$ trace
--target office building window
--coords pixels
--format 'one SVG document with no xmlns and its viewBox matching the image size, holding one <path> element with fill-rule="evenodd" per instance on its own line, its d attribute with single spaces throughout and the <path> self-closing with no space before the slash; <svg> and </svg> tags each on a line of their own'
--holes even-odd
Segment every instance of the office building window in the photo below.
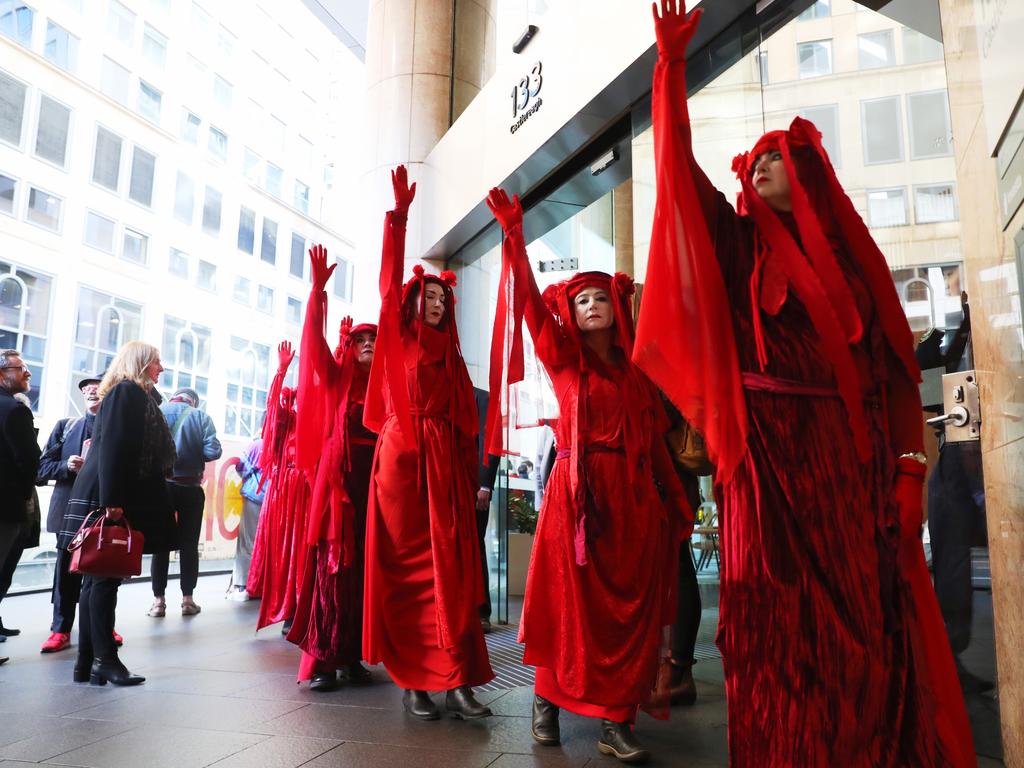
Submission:
<svg viewBox="0 0 1024 768">
<path fill-rule="evenodd" d="M 305 239 L 299 233 L 293 233 L 291 240 L 291 247 L 289 267 L 289 271 L 292 276 L 302 279 L 305 273 L 306 257 Z"/>
<path fill-rule="evenodd" d="M 0 33 L 27 47 L 31 47 L 34 16 L 34 10 L 24 3 L 7 0 L 0 0 Z"/>
<path fill-rule="evenodd" d="M 146 265 L 148 258 L 148 244 L 149 240 L 148 236 L 135 230 L 126 227 L 124 231 L 121 259 L 140 265 Z"/>
<path fill-rule="evenodd" d="M 270 346 L 249 341 L 240 337 L 232 336 L 230 342 L 230 355 L 227 371 L 226 402 L 224 432 L 229 435 L 250 438 L 259 434 L 264 416 L 270 372 Z"/>
<path fill-rule="evenodd" d="M 58 67 L 73 73 L 77 68 L 77 60 L 79 39 L 49 19 L 47 24 L 46 37 L 44 43 L 44 56 Z"/>
<path fill-rule="evenodd" d="M 801 13 L 798 17 L 798 21 L 806 21 L 819 18 L 825 18 L 831 16 L 831 0 L 817 0 L 813 4 Z"/>
<path fill-rule="evenodd" d="M 210 292 L 216 292 L 216 265 L 199 259 L 197 266 L 197 272 L 196 283 L 197 287 Z"/>
<path fill-rule="evenodd" d="M 242 206 L 240 210 L 237 244 L 238 249 L 251 255 L 254 254 L 255 228 L 255 211 Z"/>
<path fill-rule="evenodd" d="M 148 61 L 160 69 L 164 69 L 166 65 L 167 47 L 167 39 L 164 35 L 148 24 L 146 24 L 143 39 L 142 51 Z"/>
<path fill-rule="evenodd" d="M 229 109 L 231 107 L 233 95 L 233 85 L 219 75 L 214 75 L 213 82 L 213 96 L 216 102 L 225 109 Z"/>
<path fill-rule="evenodd" d="M 0 70 L 0 139 L 8 143 L 20 146 L 27 87 Z"/>
<path fill-rule="evenodd" d="M 159 123 L 162 99 L 162 93 L 141 79 L 139 81 L 138 112 L 143 116 L 155 123 Z"/>
<path fill-rule="evenodd" d="M 112 191 L 116 192 L 118 188 L 122 142 L 122 138 L 98 125 L 95 148 L 92 181 Z"/>
<path fill-rule="evenodd" d="M 152 154 L 138 147 L 134 147 L 129 188 L 129 199 L 147 207 L 151 207 L 152 203 L 156 157 Z"/>
<path fill-rule="evenodd" d="M 169 396 L 179 388 L 186 387 L 193 388 L 202 399 L 207 399 L 209 392 L 209 378 L 211 359 L 212 333 L 210 328 L 175 317 L 166 314 L 164 321 L 161 349 L 161 359 L 164 369 L 158 386 L 165 396 Z"/>
<path fill-rule="evenodd" d="M 15 207 L 15 196 L 17 188 L 17 180 L 4 174 L 0 174 L 0 212 L 13 216 Z"/>
<path fill-rule="evenodd" d="M 114 253 L 116 222 L 93 211 L 87 211 L 85 219 L 85 243 L 89 246 L 111 254 Z"/>
<path fill-rule="evenodd" d="M 907 95 L 908 105 L 911 158 L 916 159 L 945 156 L 951 154 L 951 133 L 946 90 L 921 93 L 912 93 Z"/>
<path fill-rule="evenodd" d="M 35 187 L 30 187 L 26 220 L 54 232 L 59 232 L 61 227 L 62 199 L 50 193 Z"/>
<path fill-rule="evenodd" d="M 283 174 L 282 169 L 269 162 L 266 165 L 266 184 L 265 188 L 267 192 L 282 200 Z"/>
<path fill-rule="evenodd" d="M 265 217 L 264 216 L 262 230 L 260 259 L 271 264 L 276 264 L 277 232 L 277 223 Z"/>
<path fill-rule="evenodd" d="M 75 327 L 75 340 L 72 359 L 73 381 L 85 375 L 93 375 L 108 368 L 119 348 L 126 342 L 141 339 L 142 309 L 140 305 L 110 294 L 80 286 Z"/>
<path fill-rule="evenodd" d="M 182 126 L 182 136 L 183 140 L 193 145 L 197 145 L 198 141 L 199 130 L 201 123 L 201 119 L 196 115 L 187 110 L 184 111 Z"/>
<path fill-rule="evenodd" d="M 206 92 L 209 86 L 207 79 L 207 70 L 206 66 L 192 55 L 188 55 L 186 60 L 188 71 L 187 77 L 191 84 L 191 87 L 196 94 L 201 94 Z"/>
<path fill-rule="evenodd" d="M 126 46 L 132 47 L 134 42 L 135 14 L 120 2 L 116 0 L 110 0 L 108 8 L 107 27 L 108 34 L 114 39 Z"/>
<path fill-rule="evenodd" d="M 944 183 L 943 184 L 923 185 L 914 188 L 915 206 L 915 219 L 917 224 L 921 224 L 954 221 L 958 220 L 958 215 L 953 183 Z"/>
<path fill-rule="evenodd" d="M 236 36 L 221 24 L 218 31 L 218 46 L 224 55 L 230 57 L 233 53 L 236 40 Z"/>
<path fill-rule="evenodd" d="M 273 306 L 274 292 L 272 288 L 264 285 L 259 285 L 257 291 L 257 310 L 269 314 L 273 314 Z"/>
<path fill-rule="evenodd" d="M 70 123 L 71 110 L 42 93 L 40 99 L 35 150 L 36 156 L 49 161 L 63 168 L 66 163 L 66 154 Z"/>
<path fill-rule="evenodd" d="M 191 178 L 179 170 L 177 175 L 174 210 L 175 217 L 181 222 L 185 224 L 191 225 L 193 221 L 194 209 L 194 184 Z"/>
<path fill-rule="evenodd" d="M 353 268 L 352 263 L 340 257 L 336 259 L 337 267 L 334 271 L 334 292 L 337 297 L 348 303 L 352 302 L 352 290 Z"/>
<path fill-rule="evenodd" d="M 287 297 L 286 320 L 288 323 L 296 326 L 302 324 L 302 305 L 300 300 L 294 297 Z"/>
<path fill-rule="evenodd" d="M 33 409 L 37 408 L 40 389 L 45 378 L 43 362 L 45 358 L 52 284 L 51 279 L 0 261 L 0 345 L 4 348 L 19 349 L 32 374 L 28 395 Z"/>
<path fill-rule="evenodd" d="M 225 162 L 227 158 L 228 144 L 228 138 L 226 134 L 217 128 L 210 126 L 208 140 L 208 150 L 211 156 L 216 160 L 220 162 Z"/>
<path fill-rule="evenodd" d="M 875 164 L 897 162 L 903 160 L 903 143 L 899 97 L 885 97 L 861 102 L 862 132 L 865 164 Z"/>
<path fill-rule="evenodd" d="M 109 58 L 104 56 L 102 63 L 100 90 L 107 96 L 124 105 L 128 105 L 129 85 L 129 71 Z"/>
<path fill-rule="evenodd" d="M 800 110 L 800 115 L 814 124 L 822 134 L 822 143 L 834 168 L 841 168 L 841 157 L 839 135 L 839 110 L 837 104 L 831 104 L 804 108 Z"/>
<path fill-rule="evenodd" d="M 943 57 L 943 44 L 911 28 L 905 27 L 902 30 L 902 43 L 904 64 L 909 65 L 928 62 L 942 61 Z"/>
<path fill-rule="evenodd" d="M 832 40 L 821 40 L 798 44 L 799 78 L 805 78 L 821 76 L 831 74 L 832 70 Z"/>
<path fill-rule="evenodd" d="M 905 188 L 867 190 L 867 201 L 868 225 L 874 228 L 900 226 L 908 224 Z"/>
<path fill-rule="evenodd" d="M 243 170 L 243 174 L 247 181 L 251 184 L 258 187 L 262 186 L 262 161 L 260 157 L 246 146 L 244 151 Z"/>
<path fill-rule="evenodd" d="M 296 179 L 294 193 L 294 204 L 296 208 L 306 214 L 309 214 L 310 194 L 310 190 L 308 186 Z"/>
<path fill-rule="evenodd" d="M 206 189 L 203 210 L 202 226 L 204 231 L 215 236 L 219 234 L 221 223 L 221 214 L 222 196 L 220 192 L 211 187 L 207 186 Z"/>
<path fill-rule="evenodd" d="M 238 275 L 235 280 L 232 297 L 234 301 L 247 306 L 251 305 L 251 281 L 247 278 Z"/>
<path fill-rule="evenodd" d="M 171 275 L 188 281 L 190 271 L 189 258 L 187 254 L 179 250 L 172 247 L 169 251 L 168 266 L 168 271 Z"/>
<path fill-rule="evenodd" d="M 286 126 L 284 122 L 272 114 L 266 122 L 266 127 L 268 139 L 268 144 L 276 153 L 283 153 L 285 149 L 286 139 Z"/>
<path fill-rule="evenodd" d="M 194 33 L 205 34 L 211 25 L 211 18 L 208 12 L 202 6 L 193 1 L 191 8 L 191 21 Z"/>
<path fill-rule="evenodd" d="M 896 62 L 893 30 L 889 29 L 858 35 L 858 60 L 860 69 L 870 69 L 895 66 Z"/>
</svg>

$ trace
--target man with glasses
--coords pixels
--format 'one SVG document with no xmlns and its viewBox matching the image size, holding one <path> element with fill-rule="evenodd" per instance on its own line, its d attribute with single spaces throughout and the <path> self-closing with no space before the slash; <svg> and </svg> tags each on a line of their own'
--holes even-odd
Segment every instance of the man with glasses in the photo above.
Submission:
<svg viewBox="0 0 1024 768">
<path fill-rule="evenodd" d="M 15 399 L 14 394 L 28 392 L 30 385 L 31 373 L 16 349 L 0 350 L 0 564 L 4 563 L 13 548 L 22 538 L 27 521 L 27 505 L 32 496 L 40 457 L 31 410 Z M 15 629 L 4 632 L 0 621 L 0 640 L 6 640 L 7 635 L 16 634 Z M 0 664 L 7 661 L 7 657 L 0 657 Z"/>
</svg>

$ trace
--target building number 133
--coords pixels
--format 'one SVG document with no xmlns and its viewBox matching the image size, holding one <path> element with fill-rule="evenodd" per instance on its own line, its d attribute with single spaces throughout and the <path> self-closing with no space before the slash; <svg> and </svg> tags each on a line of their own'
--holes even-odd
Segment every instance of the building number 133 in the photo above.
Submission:
<svg viewBox="0 0 1024 768">
<path fill-rule="evenodd" d="M 539 60 L 534 65 L 528 77 L 523 77 L 516 86 L 512 89 L 513 117 L 517 116 L 520 112 L 526 109 L 531 99 L 537 96 L 540 92 L 543 85 L 542 64 Z"/>
</svg>

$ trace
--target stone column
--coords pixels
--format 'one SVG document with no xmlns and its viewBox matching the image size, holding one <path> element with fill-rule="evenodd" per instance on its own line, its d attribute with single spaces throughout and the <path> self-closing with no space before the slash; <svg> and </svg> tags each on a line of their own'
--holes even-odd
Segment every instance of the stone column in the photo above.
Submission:
<svg viewBox="0 0 1024 768">
<path fill-rule="evenodd" d="M 614 221 L 613 230 L 615 253 L 615 270 L 630 275 L 641 282 L 644 276 L 634 274 L 633 209 L 633 183 L 631 179 L 621 184 L 613 190 Z"/>
<path fill-rule="evenodd" d="M 1024 766 L 1024 422 L 1021 418 L 1024 413 L 1024 350 L 1021 343 L 1021 317 L 1018 272 L 1024 265 L 1016 256 L 1012 237 L 1024 227 L 1024 209 L 1018 211 L 1007 229 L 1002 227 L 995 164 L 987 144 L 986 113 L 982 95 L 982 73 L 979 48 L 978 4 L 959 0 L 940 0 L 949 100 L 954 142 L 966 281 L 972 307 L 972 335 L 982 400 L 982 448 L 991 568 L 1001 730 L 1006 766 Z M 1005 4 L 1004 35 L 1011 25 L 1010 16 L 1021 17 L 1017 3 Z M 1017 89 L 1024 85 L 1024 74 L 1019 70 L 999 74 L 1015 80 Z"/>
</svg>

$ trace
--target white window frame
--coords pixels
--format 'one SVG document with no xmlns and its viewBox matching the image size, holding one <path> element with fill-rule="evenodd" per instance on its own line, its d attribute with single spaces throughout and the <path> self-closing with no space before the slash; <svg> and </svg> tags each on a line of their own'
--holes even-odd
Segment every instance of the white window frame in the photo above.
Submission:
<svg viewBox="0 0 1024 768">
<path fill-rule="evenodd" d="M 125 225 L 122 226 L 121 241 L 120 239 L 121 246 L 119 257 L 121 260 L 133 265 L 148 269 L 149 265 L 149 260 L 151 240 L 150 235 L 135 227 Z M 126 257 L 125 252 L 125 242 L 129 235 L 131 233 L 138 236 L 143 245 L 142 261 L 138 261 Z"/>
<path fill-rule="evenodd" d="M 65 212 L 64 203 L 66 202 L 66 198 L 51 192 L 44 188 L 34 184 L 28 184 L 28 189 L 25 195 L 25 204 L 23 220 L 27 223 L 32 225 L 52 234 L 61 235 L 63 232 L 63 227 Z M 31 195 L 32 189 L 61 201 L 58 217 L 57 227 L 52 229 L 42 224 L 29 219 Z"/>
<path fill-rule="evenodd" d="M 891 228 L 910 225 L 911 221 L 909 207 L 909 202 L 906 187 L 902 186 L 890 186 L 886 187 L 870 188 L 865 190 L 866 213 L 867 223 L 871 229 Z M 898 223 L 879 223 L 874 221 L 871 212 L 871 201 L 870 197 L 872 193 L 878 193 L 896 191 L 898 190 L 901 194 L 903 205 L 903 221 Z"/>
<path fill-rule="evenodd" d="M 933 90 L 906 93 L 906 110 L 908 125 L 910 152 L 910 160 L 916 160 L 930 159 L 951 156 L 953 152 L 951 121 L 949 110 L 948 91 L 944 89 L 931 89 Z M 942 95 L 945 107 L 943 114 L 945 121 L 945 130 L 947 151 L 943 152 L 923 153 L 916 152 L 914 129 L 914 111 L 911 107 L 915 97 L 928 96 Z"/>
<path fill-rule="evenodd" d="M 10 216 L 11 218 L 18 219 L 20 212 L 20 204 L 21 190 L 23 187 L 23 183 L 22 179 L 11 174 L 5 171 L 0 171 L 0 175 L 6 177 L 14 182 L 14 187 L 12 201 L 12 208 L 10 212 L 4 210 L 0 210 L 0 214 Z M 3 273 L 0 273 L 1 278 Z"/>
<path fill-rule="evenodd" d="M 897 65 L 896 44 L 894 30 L 890 28 L 865 32 L 857 34 L 858 71 L 868 71 L 893 67 Z M 872 66 L 865 66 L 862 57 L 861 41 L 877 36 L 887 36 L 889 44 L 888 52 L 891 54 L 888 62 Z"/>
<path fill-rule="evenodd" d="M 902 101 L 898 95 L 894 95 L 862 100 L 860 101 L 861 135 L 864 165 L 873 166 L 903 162 L 906 158 L 905 138 L 903 134 L 903 108 Z M 868 155 L 867 122 L 865 115 L 866 105 L 889 100 L 897 105 L 897 117 L 896 121 L 899 155 L 896 159 L 876 160 L 871 160 Z"/>
<path fill-rule="evenodd" d="M 960 221 L 960 216 L 957 185 L 955 181 L 945 181 L 943 182 L 937 182 L 925 183 L 913 185 L 912 191 L 915 223 L 923 225 L 932 224 L 954 223 Z M 952 196 L 953 210 L 953 218 L 945 219 L 936 219 L 922 220 L 920 214 L 918 204 L 918 191 L 925 189 L 939 187 L 949 187 Z"/>
<path fill-rule="evenodd" d="M 95 210 L 91 209 L 86 209 L 83 219 L 83 228 L 82 241 L 85 246 L 110 255 L 116 255 L 117 249 L 118 238 L 120 227 L 118 221 Z M 89 221 L 90 215 L 111 223 L 112 224 L 111 245 L 109 250 L 93 243 L 89 242 L 88 237 Z"/>
<path fill-rule="evenodd" d="M 822 38 L 824 39 L 802 41 L 797 43 L 797 65 L 798 79 L 810 79 L 828 76 L 834 74 L 834 59 L 833 38 Z M 801 57 L 802 47 L 811 45 L 821 45 L 825 47 L 827 51 L 827 62 L 828 66 L 827 71 L 822 72 L 804 73 L 801 63 Z"/>
<path fill-rule="evenodd" d="M 43 91 L 39 90 L 35 100 L 36 108 L 34 112 L 35 118 L 31 151 L 33 158 L 66 172 L 70 164 L 70 149 L 72 145 L 74 120 L 74 110 L 71 106 Z M 44 98 L 68 110 L 68 118 L 64 150 L 64 163 L 60 164 L 39 154 L 37 150 L 40 124 L 41 111 Z"/>
<path fill-rule="evenodd" d="M 8 78 L 15 83 L 22 86 L 24 90 L 21 118 L 19 129 L 19 134 L 17 142 L 11 142 L 6 139 L 0 138 L 0 145 L 5 145 L 21 150 L 25 137 L 27 126 L 31 121 L 31 98 L 32 92 L 28 83 L 21 78 L 17 77 L 5 69 L 0 69 L 0 74 Z"/>
</svg>

